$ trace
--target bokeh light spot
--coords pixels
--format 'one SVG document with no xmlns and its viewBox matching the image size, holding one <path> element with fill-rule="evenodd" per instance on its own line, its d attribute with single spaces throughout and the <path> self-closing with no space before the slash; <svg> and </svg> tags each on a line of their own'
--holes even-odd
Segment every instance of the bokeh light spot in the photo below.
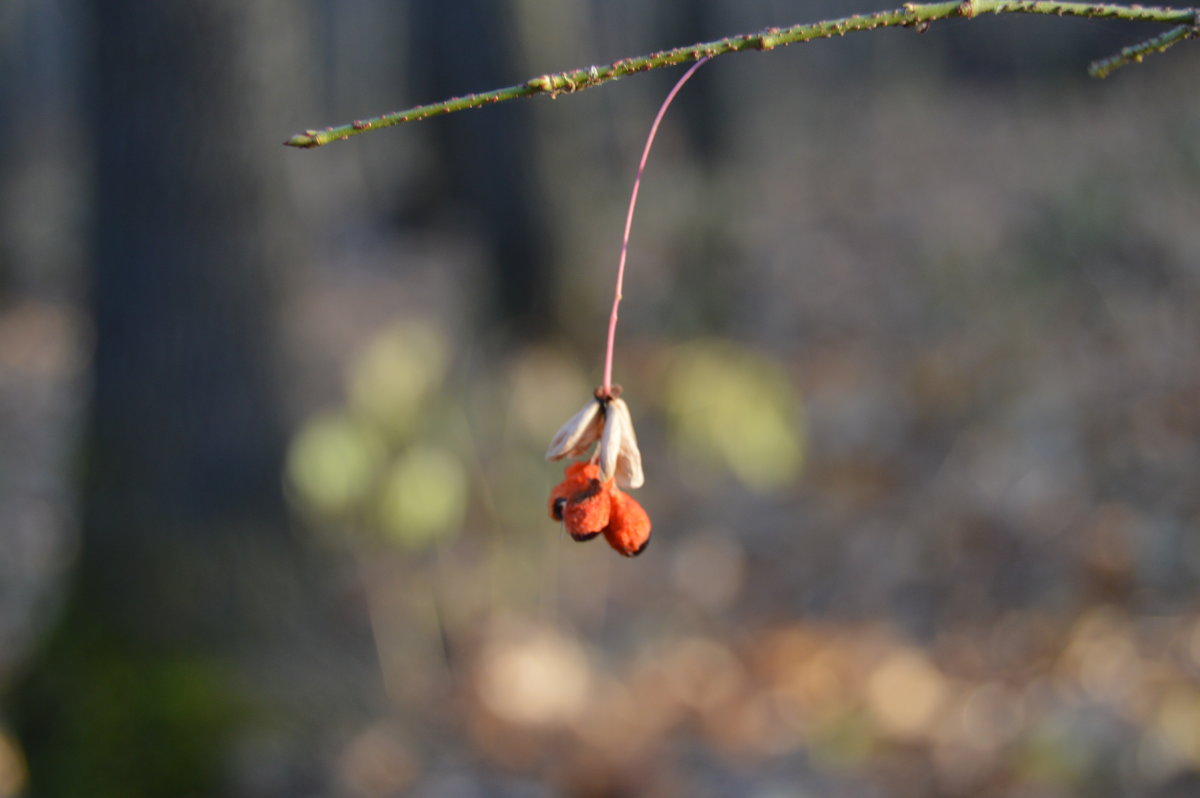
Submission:
<svg viewBox="0 0 1200 798">
<path fill-rule="evenodd" d="M 350 406 L 382 428 L 400 437 L 408 433 L 418 417 L 422 402 L 441 384 L 448 366 L 448 343 L 444 334 L 431 325 L 420 322 L 406 322 L 387 329 L 369 344 L 352 365 L 349 376 Z"/>
<path fill-rule="evenodd" d="M 503 720 L 519 725 L 542 725 L 567 722 L 585 705 L 589 692 L 591 673 L 586 653 L 574 640 L 547 628 L 527 627 L 505 629 L 487 644 L 481 656 L 475 685 L 481 700 L 488 709 Z"/>
<path fill-rule="evenodd" d="M 802 405 L 779 364 L 762 354 L 724 341 L 700 341 L 677 348 L 667 362 L 665 382 L 665 405 L 671 416 L 673 433 L 686 458 L 693 458 L 730 469 L 744 485 L 764 493 L 790 484 L 798 474 L 804 459 L 805 439 Z"/>
<path fill-rule="evenodd" d="M 441 448 L 422 446 L 410 449 L 400 456 L 385 476 L 379 503 L 379 521 L 384 532 L 403 545 L 422 546 L 456 531 L 464 516 L 468 489 L 466 472 L 463 467 L 453 455 Z"/>
<path fill-rule="evenodd" d="M 341 516 L 353 509 L 369 491 L 383 457 L 381 447 L 373 435 L 359 423 L 343 415 L 329 415 L 314 418 L 306 424 L 292 442 L 287 461 L 289 482 L 307 505 L 318 513 L 329 516 Z"/>
<path fill-rule="evenodd" d="M 947 688 L 944 677 L 924 656 L 914 651 L 901 650 L 886 657 L 870 675 L 867 687 L 868 706 L 880 726 L 886 733 L 899 737 L 910 738 L 927 734 L 946 696 Z"/>
</svg>

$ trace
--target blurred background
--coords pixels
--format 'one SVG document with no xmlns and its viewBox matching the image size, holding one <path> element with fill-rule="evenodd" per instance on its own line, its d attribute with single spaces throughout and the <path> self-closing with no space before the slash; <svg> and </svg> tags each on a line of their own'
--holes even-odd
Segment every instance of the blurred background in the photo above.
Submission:
<svg viewBox="0 0 1200 798">
<path fill-rule="evenodd" d="M 1179 797 L 1200 794 L 1200 106 L 1194 93 L 1200 50 L 1186 44 L 1100 83 L 1085 65 L 1158 31 L 1153 27 L 1023 16 L 937 23 L 924 35 L 897 29 L 716 60 L 698 73 L 668 114 L 647 170 L 634 232 L 614 369 L 639 428 L 655 537 L 638 560 L 569 539 L 545 511 L 561 467 L 541 460 L 550 437 L 600 380 L 603 342 L 626 202 L 648 123 L 680 70 L 641 75 L 576 95 L 509 103 L 298 152 L 279 145 L 294 132 L 694 41 L 878 8 L 887 3 L 753 0 L 506 2 L 7 0 L 0 16 L 0 508 L 0 797 L 33 796 L 756 796 Z"/>
</svg>

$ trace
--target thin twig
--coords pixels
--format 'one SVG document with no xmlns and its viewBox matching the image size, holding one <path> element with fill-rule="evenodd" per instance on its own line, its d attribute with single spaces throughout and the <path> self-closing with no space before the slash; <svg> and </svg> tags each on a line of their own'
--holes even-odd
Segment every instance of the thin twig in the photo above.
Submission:
<svg viewBox="0 0 1200 798">
<path fill-rule="evenodd" d="M 602 388 L 604 394 L 612 395 L 612 375 L 615 335 L 618 318 L 618 310 L 623 294 L 623 283 L 632 223 L 642 177 L 658 129 L 668 108 L 681 88 L 708 59 L 705 57 L 696 62 L 677 82 L 663 101 L 651 126 L 637 170 L 628 207 L 619 258 L 614 297 L 609 320 Z"/>
<path fill-rule="evenodd" d="M 1091 77 L 1104 78 L 1120 67 L 1142 61 L 1146 55 L 1160 53 L 1177 43 L 1186 39 L 1200 37 L 1200 12 L 1197 13 L 1194 24 L 1179 26 L 1141 43 L 1124 48 L 1117 54 L 1091 63 L 1088 70 Z"/>
<path fill-rule="evenodd" d="M 1194 29 L 1199 11 L 1194 8 L 1180 8 L 1041 0 L 955 0 L 948 2 L 921 4 L 908 2 L 900 8 L 783 28 L 769 28 L 757 33 L 740 35 L 589 67 L 536 77 L 522 84 L 415 107 L 322 130 L 309 129 L 286 140 L 285 145 L 302 148 L 312 148 L 373 130 L 522 97 L 544 94 L 554 97 L 591 88 L 630 74 L 745 50 L 767 51 L 780 46 L 888 27 L 909 27 L 923 33 L 935 21 L 951 18 L 971 18 L 985 14 L 1037 14 L 1166 23 Z M 1188 37 L 1177 29 L 1133 49 L 1128 59 L 1122 54 L 1093 65 L 1104 72 Z"/>
</svg>

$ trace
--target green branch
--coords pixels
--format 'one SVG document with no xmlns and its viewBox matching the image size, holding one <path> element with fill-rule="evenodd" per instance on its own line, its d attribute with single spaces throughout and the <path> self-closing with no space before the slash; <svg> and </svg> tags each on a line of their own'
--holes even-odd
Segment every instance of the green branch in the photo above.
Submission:
<svg viewBox="0 0 1200 798">
<path fill-rule="evenodd" d="M 553 97 L 597 86 L 630 74 L 745 50 L 767 51 L 780 46 L 888 27 L 908 27 L 924 33 L 934 21 L 950 18 L 971 18 L 984 14 L 1036 14 L 1155 22 L 1179 25 L 1170 31 L 1091 65 L 1090 74 L 1102 78 L 1118 67 L 1141 60 L 1147 54 L 1160 52 L 1176 42 L 1200 35 L 1200 9 L 1041 0 L 964 0 L 929 4 L 907 3 L 901 8 L 783 28 L 769 28 L 762 31 L 621 60 L 609 64 L 543 75 L 517 85 L 416 107 L 321 130 L 308 129 L 283 143 L 298 148 L 313 148 L 365 132 L 504 101 L 541 94 Z"/>
<path fill-rule="evenodd" d="M 1118 54 L 1095 61 L 1089 67 L 1089 73 L 1092 77 L 1105 78 L 1114 70 L 1126 65 L 1141 62 L 1146 55 L 1160 53 L 1175 44 L 1186 39 L 1200 37 L 1200 11 L 1191 24 L 1179 26 L 1149 40 L 1122 49 Z"/>
</svg>

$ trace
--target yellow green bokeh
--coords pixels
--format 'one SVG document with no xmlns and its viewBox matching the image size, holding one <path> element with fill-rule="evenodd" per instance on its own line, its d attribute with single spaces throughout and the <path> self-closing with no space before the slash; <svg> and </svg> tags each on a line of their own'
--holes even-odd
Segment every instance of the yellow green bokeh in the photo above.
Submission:
<svg viewBox="0 0 1200 798">
<path fill-rule="evenodd" d="M 369 427 L 343 414 L 330 414 L 313 418 L 304 426 L 293 440 L 288 454 L 287 471 L 290 484 L 309 508 L 324 516 L 343 517 L 353 512 L 369 492 L 385 456 L 377 436 Z"/>
<path fill-rule="evenodd" d="M 664 404 L 670 417 L 672 434 L 685 457 L 727 468 L 747 487 L 764 493 L 793 482 L 804 464 L 805 434 L 802 404 L 780 365 L 762 354 L 724 341 L 701 341 L 679 347 L 669 356 L 665 372 Z"/>
<path fill-rule="evenodd" d="M 402 437 L 410 433 L 421 412 L 421 406 L 439 387 L 445 376 L 448 365 L 448 344 L 444 333 L 427 323 L 417 321 L 398 324 L 386 330 L 375 338 L 356 359 L 348 375 L 349 403 L 352 410 L 394 437 Z"/>
<path fill-rule="evenodd" d="M 468 481 L 466 471 L 458 459 L 445 449 L 432 446 L 415 446 L 402 453 L 384 475 L 378 499 L 378 520 L 380 529 L 390 538 L 404 546 L 421 547 L 456 533 L 461 525 L 467 501 Z"/>
</svg>

